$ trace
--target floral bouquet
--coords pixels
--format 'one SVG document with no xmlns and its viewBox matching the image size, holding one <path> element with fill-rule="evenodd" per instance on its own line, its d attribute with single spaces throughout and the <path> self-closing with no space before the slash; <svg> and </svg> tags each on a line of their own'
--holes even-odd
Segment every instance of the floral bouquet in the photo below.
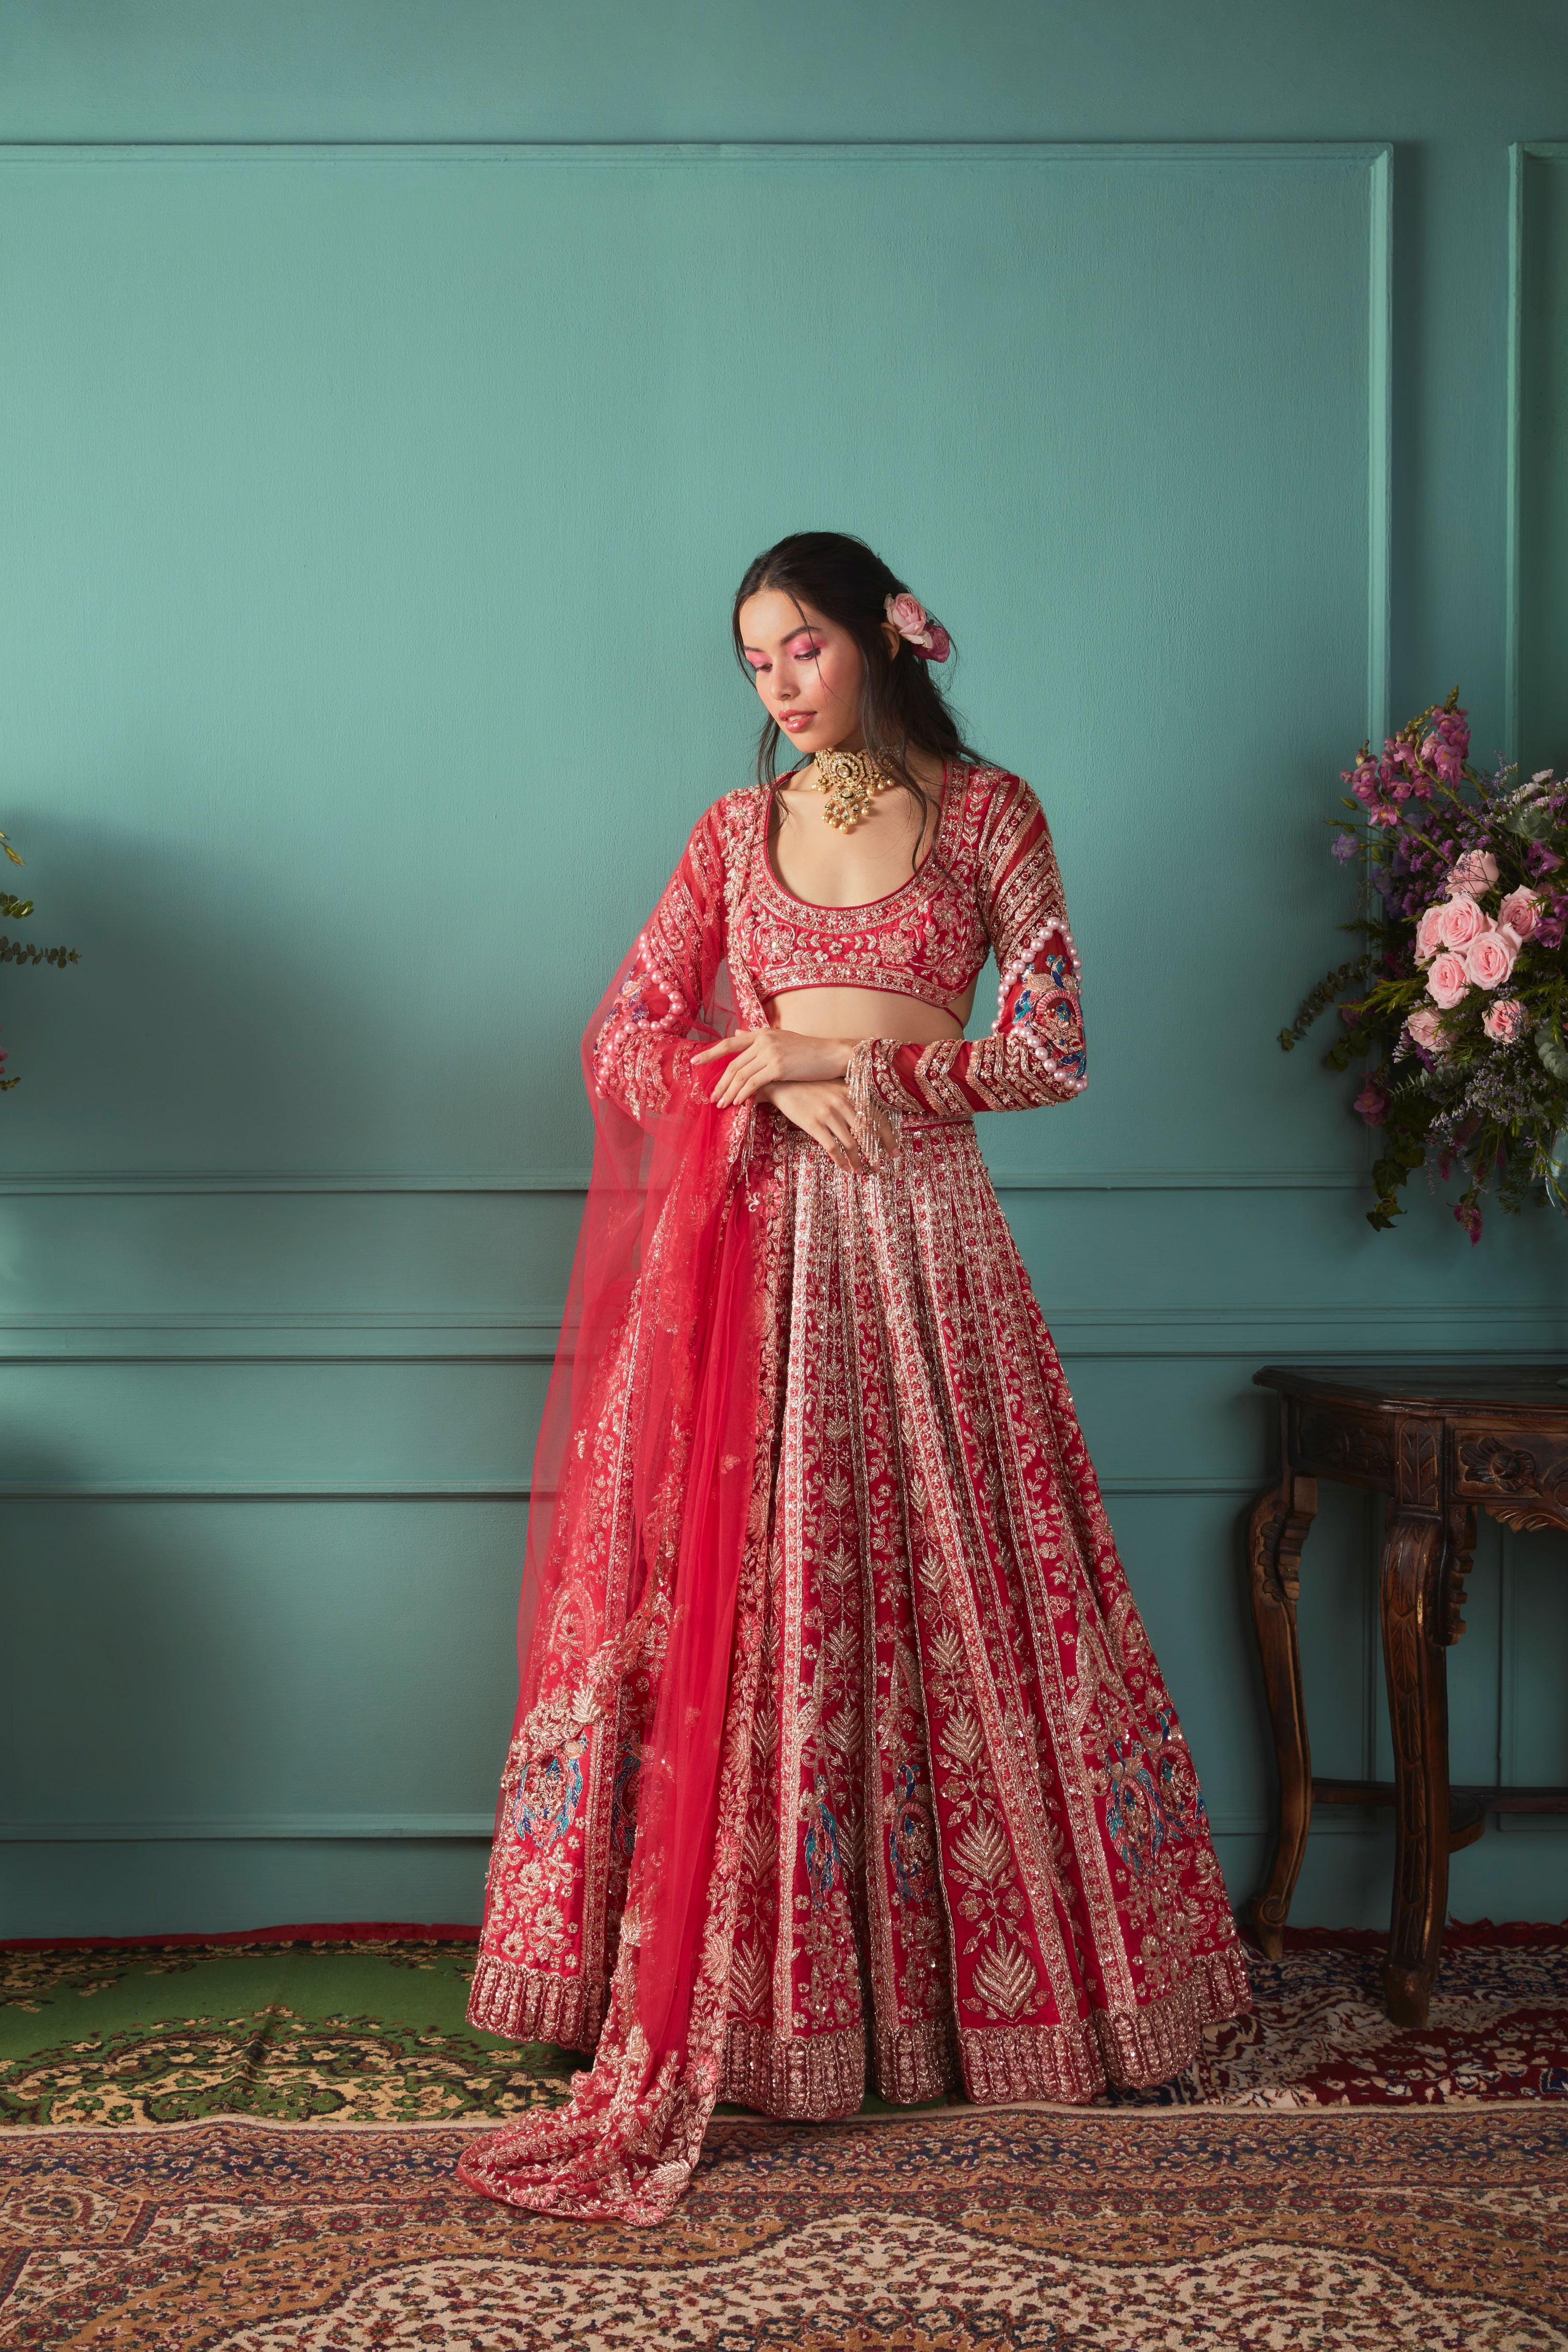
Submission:
<svg viewBox="0 0 1568 2352">
<path fill-rule="evenodd" d="M 1495 1175 L 1500 1205 L 1515 1212 L 1542 1192 L 1568 1210 L 1568 783 L 1544 769 L 1521 785 L 1507 766 L 1483 776 L 1468 763 L 1469 730 L 1455 688 L 1444 704 L 1420 714 L 1374 756 L 1366 745 L 1343 778 L 1367 829 L 1338 833 L 1331 854 L 1368 867 L 1367 914 L 1351 928 L 1366 935 L 1364 951 L 1323 977 L 1279 1040 L 1288 1052 L 1335 1002 L 1345 1030 L 1324 1056 L 1327 1066 L 1342 1072 L 1354 1057 L 1376 1056 L 1352 1107 L 1382 1137 L 1369 1223 L 1383 1230 L 1402 1212 L 1398 1194 L 1413 1170 L 1425 1166 L 1444 1181 L 1457 1164 L 1468 1179 L 1453 1213 L 1475 1243 L 1481 1235 L 1483 1194 Z"/>
</svg>

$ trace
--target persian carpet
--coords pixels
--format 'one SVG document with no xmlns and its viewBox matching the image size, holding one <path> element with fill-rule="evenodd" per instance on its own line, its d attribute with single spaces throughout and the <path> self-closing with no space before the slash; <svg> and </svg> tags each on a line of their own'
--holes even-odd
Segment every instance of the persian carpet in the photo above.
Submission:
<svg viewBox="0 0 1568 2352">
<path fill-rule="evenodd" d="M 233 2113 L 293 2121 L 502 2120 L 563 2098 L 576 2056 L 542 2047 L 517 2045 L 468 2028 L 464 2015 L 475 1955 L 474 1933 L 300 1929 L 247 1938 L 176 1939 L 166 1944 L 0 1948 L 0 2126 L 69 2123 L 142 2128 Z"/>
<path fill-rule="evenodd" d="M 293 1930 L 245 1939 L 144 1946 L 0 1949 L 0 2126 L 71 2125 L 147 2128 L 226 2114 L 301 2122 L 498 2121 L 564 2099 L 575 2056 L 541 2046 L 519 2046 L 468 2028 L 463 2015 L 475 1952 L 470 1932 Z M 1283 1961 L 1249 1958 L 1257 2005 L 1253 2018 L 1211 2029 L 1195 2065 L 1169 2084 L 1103 2104 L 1279 2108 L 1401 2105 L 1568 2096 L 1568 1929 L 1451 1927 L 1427 2027 L 1397 2029 L 1384 2013 L 1378 1982 L 1381 1938 L 1369 1935 L 1293 1932 Z M 869 2098 L 864 2113 L 902 2114 Z"/>
<path fill-rule="evenodd" d="M 474 2198 L 453 2177 L 463 2127 L 288 2126 L 234 2119 L 150 2131 L 19 2130 L 0 2147 L 0 2347 L 153 2352 L 1568 2352 L 1568 2102 L 1500 2102 L 1415 2109 L 963 2111 L 814 2127 L 717 2119 L 686 2200 L 660 2229 L 636 2231 L 545 2221 Z"/>
</svg>

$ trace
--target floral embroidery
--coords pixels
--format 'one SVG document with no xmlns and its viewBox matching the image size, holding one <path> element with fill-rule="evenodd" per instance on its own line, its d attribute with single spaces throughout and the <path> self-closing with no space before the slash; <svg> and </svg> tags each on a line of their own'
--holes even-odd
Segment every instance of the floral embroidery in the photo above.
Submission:
<svg viewBox="0 0 1568 2352">
<path fill-rule="evenodd" d="M 813 1789 L 803 1793 L 800 1802 L 800 1816 L 805 1825 L 805 1859 L 813 1911 L 822 1911 L 840 1872 L 839 1826 L 826 1801 L 827 1785 L 824 1773 L 816 1773 Z"/>
<path fill-rule="evenodd" d="M 1145 1745 L 1112 1740 L 1102 1765 L 1102 1784 L 1108 1788 L 1107 1829 L 1114 1848 L 1136 1878 L 1142 1878 L 1164 1848 L 1207 1836 L 1208 1814 L 1188 1749 L 1169 1706 L 1155 1714 L 1160 1738 L 1157 1755 Z"/>
<path fill-rule="evenodd" d="M 1200 1824 L 1206 1831 L 1209 1818 L 1207 1807 L 1199 1787 L 1190 1752 L 1175 1721 L 1173 1708 L 1162 1707 L 1156 1716 L 1162 1741 L 1156 1763 L 1160 1800 L 1173 1838 L 1198 1835 Z"/>
<path fill-rule="evenodd" d="M 640 1744 L 634 1741 L 625 1744 L 618 1759 L 613 1786 L 610 1832 L 611 1846 L 629 1863 L 635 1846 L 637 1802 L 643 1751 Z"/>
<path fill-rule="evenodd" d="M 1116 1852 L 1136 1878 L 1143 1878 L 1166 1842 L 1169 1827 L 1146 1754 L 1140 1746 L 1131 1755 L 1121 1739 L 1111 1741 L 1102 1765 L 1103 1781 L 1109 1791 L 1106 1817 L 1107 1832 Z"/>
<path fill-rule="evenodd" d="M 582 1732 L 574 1735 L 559 1750 L 535 1760 L 523 1774 L 513 1807 L 513 1826 L 520 1840 L 542 1849 L 563 1843 L 571 1830 L 584 1794 L 583 1757 L 588 1736 Z"/>
<path fill-rule="evenodd" d="M 1024 987 L 1016 1001 L 1011 1015 L 1012 1024 L 1032 1031 L 1038 1042 L 1043 1043 L 1061 1072 L 1075 1078 L 1084 1077 L 1087 1063 L 1080 1011 L 1075 991 L 1058 984 L 1051 987 Z M 1062 959 L 1050 959 L 1051 963 L 1060 967 Z"/>
<path fill-rule="evenodd" d="M 614 1017 L 628 1018 L 635 1022 L 647 1021 L 656 1017 L 648 1002 L 649 980 L 646 971 L 639 967 L 627 974 L 617 993 Z"/>
<path fill-rule="evenodd" d="M 930 1811 L 917 1795 L 917 1775 L 913 1765 L 906 1760 L 895 1775 L 895 1809 L 889 1828 L 889 1858 L 900 1900 L 909 1906 L 924 1902 L 933 1888 L 935 1867 L 935 1842 Z"/>
</svg>

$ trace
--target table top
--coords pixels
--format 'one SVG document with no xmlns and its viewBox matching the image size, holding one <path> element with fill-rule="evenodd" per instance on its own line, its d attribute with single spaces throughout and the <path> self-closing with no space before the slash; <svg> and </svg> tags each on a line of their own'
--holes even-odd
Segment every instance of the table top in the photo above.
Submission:
<svg viewBox="0 0 1568 2352">
<path fill-rule="evenodd" d="M 1568 1416 L 1568 1362 L 1510 1366 L 1414 1363 L 1269 1366 L 1253 1375 L 1255 1384 L 1301 1398 L 1329 1399 L 1372 1407 L 1415 1408 L 1436 1413 L 1472 1407 L 1510 1408 Z"/>
</svg>

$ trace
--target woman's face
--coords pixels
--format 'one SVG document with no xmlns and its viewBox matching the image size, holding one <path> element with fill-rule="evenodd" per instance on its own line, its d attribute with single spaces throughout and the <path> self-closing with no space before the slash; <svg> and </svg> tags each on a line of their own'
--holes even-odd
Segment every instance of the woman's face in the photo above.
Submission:
<svg viewBox="0 0 1568 2352">
<path fill-rule="evenodd" d="M 864 658 L 850 632 L 817 613 L 811 605 L 778 590 L 763 590 L 746 600 L 740 611 L 740 624 L 744 654 L 761 700 L 782 731 L 805 753 L 837 747 L 858 749 L 861 743 L 859 718 Z"/>
</svg>

